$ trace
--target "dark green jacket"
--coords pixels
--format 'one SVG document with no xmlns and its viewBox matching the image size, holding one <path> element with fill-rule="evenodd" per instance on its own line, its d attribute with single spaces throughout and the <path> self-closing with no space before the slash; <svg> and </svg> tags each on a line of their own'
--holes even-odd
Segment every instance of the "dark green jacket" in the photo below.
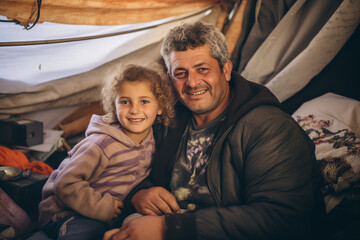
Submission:
<svg viewBox="0 0 360 240">
<path fill-rule="evenodd" d="M 281 110 L 277 100 L 268 89 L 260 85 L 252 83 L 233 73 L 230 81 L 233 97 L 228 109 L 226 119 L 221 128 L 206 170 L 206 175 L 209 189 L 216 203 L 213 207 L 201 209 L 191 213 L 166 215 L 166 239 L 207 239 L 294 239 L 299 238 L 308 239 L 314 221 L 324 214 L 324 204 L 319 189 L 319 175 L 317 170 L 313 143 L 293 118 Z M 153 161 L 151 175 L 134 190 L 132 194 L 140 189 L 155 186 L 162 186 L 169 189 L 172 169 L 176 158 L 176 151 L 185 128 L 192 116 L 191 112 L 179 103 L 177 109 L 177 127 L 173 129 L 164 129 L 160 127 L 155 127 L 155 135 L 158 152 Z"/>
</svg>

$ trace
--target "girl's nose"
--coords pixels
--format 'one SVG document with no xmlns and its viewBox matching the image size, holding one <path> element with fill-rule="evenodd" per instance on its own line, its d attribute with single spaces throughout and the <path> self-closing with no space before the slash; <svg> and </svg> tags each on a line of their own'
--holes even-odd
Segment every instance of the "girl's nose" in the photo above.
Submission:
<svg viewBox="0 0 360 240">
<path fill-rule="evenodd" d="M 135 114 L 139 113 L 139 105 L 137 104 L 132 104 L 130 108 L 129 113 L 134 114 Z"/>
</svg>

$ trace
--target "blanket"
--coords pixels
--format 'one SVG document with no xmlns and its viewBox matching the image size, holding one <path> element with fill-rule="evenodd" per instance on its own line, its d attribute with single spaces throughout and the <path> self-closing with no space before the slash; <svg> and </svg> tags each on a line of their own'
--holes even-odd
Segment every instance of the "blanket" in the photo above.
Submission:
<svg viewBox="0 0 360 240">
<path fill-rule="evenodd" d="M 321 170 L 323 178 L 323 184 L 321 190 L 325 198 L 327 205 L 327 212 L 334 208 L 343 198 L 354 199 L 360 199 L 360 140 L 351 129 L 347 128 L 340 129 L 335 131 L 333 130 L 334 120 L 322 119 L 311 114 L 306 116 L 297 116 L 296 120 L 314 142 L 316 147 L 316 156 L 318 165 Z"/>
</svg>

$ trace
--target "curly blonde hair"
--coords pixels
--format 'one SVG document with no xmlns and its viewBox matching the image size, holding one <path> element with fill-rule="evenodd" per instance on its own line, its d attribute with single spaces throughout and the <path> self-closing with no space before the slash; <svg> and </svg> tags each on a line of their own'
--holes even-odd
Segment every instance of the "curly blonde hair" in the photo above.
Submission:
<svg viewBox="0 0 360 240">
<path fill-rule="evenodd" d="M 157 116 L 156 122 L 161 123 L 166 126 L 170 126 L 174 123 L 175 113 L 174 109 L 175 99 L 175 95 L 168 79 L 162 78 L 159 73 L 154 70 L 141 66 L 133 64 L 130 64 L 125 66 L 121 74 L 118 75 L 108 81 L 104 81 L 102 87 L 101 96 L 103 108 L 105 112 L 103 119 L 105 122 L 112 123 L 118 121 L 116 114 L 115 101 L 121 82 L 128 81 L 132 82 L 141 81 L 145 81 L 150 83 L 152 92 L 156 98 L 160 108 L 164 111 L 162 114 Z"/>
</svg>

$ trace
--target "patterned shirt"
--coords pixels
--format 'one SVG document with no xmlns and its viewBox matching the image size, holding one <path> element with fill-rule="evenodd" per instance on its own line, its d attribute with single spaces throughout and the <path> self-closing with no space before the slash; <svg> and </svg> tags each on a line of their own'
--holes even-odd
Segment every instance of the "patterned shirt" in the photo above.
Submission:
<svg viewBox="0 0 360 240">
<path fill-rule="evenodd" d="M 196 126 L 194 120 L 188 125 L 180 144 L 175 165 L 172 174 L 171 185 L 171 189 L 178 202 L 181 209 L 186 210 L 193 210 L 214 205 L 215 203 L 210 193 L 207 183 L 205 171 L 213 148 L 213 144 L 224 117 L 225 113 L 224 113 L 203 127 Z"/>
</svg>

